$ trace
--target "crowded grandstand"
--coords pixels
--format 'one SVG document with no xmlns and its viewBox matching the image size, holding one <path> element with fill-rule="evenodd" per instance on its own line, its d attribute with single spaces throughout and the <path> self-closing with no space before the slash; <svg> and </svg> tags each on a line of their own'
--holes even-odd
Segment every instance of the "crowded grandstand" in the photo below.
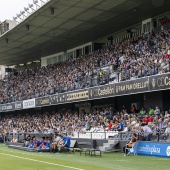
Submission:
<svg viewBox="0 0 170 170">
<path fill-rule="evenodd" d="M 124 156 L 135 155 L 141 155 L 170 157 L 170 106 L 169 102 L 170 74 L 170 15 L 168 6 L 170 1 L 158 2 L 153 0 L 140 2 L 122 0 L 118 1 L 92 1 L 80 0 L 70 1 L 66 0 L 60 1 L 50 0 L 46 2 L 42 2 L 40 7 L 39 1 L 33 1 L 33 5 L 29 4 L 30 9 L 24 7 L 23 18 L 14 16 L 13 21 L 7 20 L 0 24 L 0 41 L 3 42 L 0 48 L 0 65 L 2 62 L 0 81 L 0 141 L 11 149 L 17 149 L 37 153 L 45 152 L 56 153 L 70 152 L 91 157 L 120 151 Z M 120 11 L 120 16 L 114 11 Z M 142 16 L 141 11 L 145 11 Z M 27 11 L 27 17 L 24 16 Z M 129 23 L 125 22 L 126 18 Z"/>
<path fill-rule="evenodd" d="M 19 71 L 17 75 L 9 74 L 1 83 L 1 96 L 0 100 L 2 104 L 12 102 L 30 99 L 54 94 L 59 93 L 81 89 L 85 89 L 99 85 L 101 85 L 139 78 L 153 75 L 166 73 L 169 72 L 170 65 L 169 61 L 170 49 L 169 47 L 170 43 L 170 34 L 168 30 L 164 30 L 155 34 L 154 32 L 149 33 L 145 33 L 141 35 L 137 35 L 130 38 L 124 40 L 119 43 L 109 46 L 94 52 L 87 55 L 83 55 L 73 60 L 69 60 L 64 62 L 60 62 L 53 65 L 47 65 L 46 67 L 36 68 L 31 69 L 27 68 L 23 71 Z M 97 68 L 107 66 L 112 64 L 113 68 L 110 72 L 105 72 L 101 70 L 97 70 Z"/>
</svg>

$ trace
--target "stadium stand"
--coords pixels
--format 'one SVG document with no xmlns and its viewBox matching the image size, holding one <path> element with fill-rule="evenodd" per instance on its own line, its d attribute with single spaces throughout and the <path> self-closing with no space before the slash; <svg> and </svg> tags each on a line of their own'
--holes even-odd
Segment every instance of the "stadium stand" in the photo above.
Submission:
<svg viewBox="0 0 170 170">
<path fill-rule="evenodd" d="M 169 131 L 170 123 L 170 115 L 167 110 L 165 113 L 161 113 L 158 107 L 156 107 L 152 115 L 148 115 L 149 111 L 144 115 L 139 114 L 141 113 L 131 113 L 131 111 L 123 110 L 119 112 L 114 112 L 112 108 L 99 108 L 101 109 L 92 108 L 89 114 L 84 113 L 80 116 L 75 112 L 70 111 L 66 111 L 61 113 L 55 113 L 51 114 L 47 113 L 34 115 L 31 116 L 27 115 L 19 115 L 11 118 L 7 116 L 3 118 L 0 123 L 0 130 L 2 134 L 6 134 L 6 141 L 11 142 L 22 142 L 25 138 L 24 134 L 28 133 L 29 134 L 40 134 L 36 137 L 38 138 L 42 137 L 45 133 L 45 136 L 52 137 L 51 134 L 67 132 L 68 135 L 72 138 L 74 138 L 74 132 L 82 133 L 89 132 L 93 133 L 102 132 L 121 132 L 114 136 L 114 140 L 123 140 L 125 141 L 130 139 L 132 133 L 137 133 L 140 140 L 144 141 L 149 140 L 170 141 Z"/>
<path fill-rule="evenodd" d="M 59 55 L 56 61 L 61 61 L 54 64 L 50 64 L 42 67 L 29 68 L 26 62 L 22 65 L 26 66 L 23 70 L 16 72 L 9 72 L 4 78 L 0 80 L 0 100 L 2 115 L 0 118 L 0 142 L 6 143 L 9 147 L 34 152 L 51 152 L 53 153 L 63 151 L 79 151 L 81 156 L 83 153 L 91 156 L 96 155 L 96 151 L 100 153 L 108 151 L 120 151 L 124 146 L 124 152 L 129 151 L 127 149 L 135 147 L 123 145 L 128 141 L 132 141 L 132 134 L 137 134 L 137 140 L 133 142 L 142 141 L 151 141 L 163 143 L 170 142 L 170 111 L 165 111 L 162 108 L 170 107 L 166 102 L 161 102 L 162 109 L 155 105 L 162 100 L 166 100 L 169 96 L 163 96 L 163 92 L 160 100 L 154 103 L 155 108 L 145 108 L 140 106 L 146 105 L 146 99 L 145 92 L 168 90 L 170 85 L 169 79 L 170 65 L 170 39 L 169 18 L 165 16 L 157 20 L 160 28 L 156 28 L 147 32 L 140 26 L 139 30 L 131 28 L 125 31 L 130 35 L 123 35 L 123 39 L 117 41 L 113 43 L 113 35 L 107 38 L 108 42 L 99 49 L 95 51 L 91 50 L 84 47 L 84 55 L 79 55 L 79 51 L 74 51 L 76 55 L 65 61 L 59 60 Z M 135 95 L 136 88 L 141 95 L 139 100 L 138 99 L 133 103 L 127 100 L 126 101 L 131 108 L 129 110 L 123 105 L 122 110 L 116 106 L 120 100 L 110 101 L 109 105 L 114 105 L 117 110 L 107 106 L 102 101 L 119 97 L 126 95 Z M 132 82 L 134 79 L 134 84 L 125 84 L 121 87 L 132 86 L 131 91 L 121 94 L 121 90 L 115 84 L 120 84 L 120 82 Z M 81 111 L 78 103 L 86 100 L 90 103 L 81 104 L 87 106 L 90 111 Z M 34 99 L 34 106 L 22 107 L 25 100 Z M 37 98 L 47 96 L 47 103 L 38 104 Z M 149 90 L 143 91 L 138 90 L 142 87 L 142 83 L 146 85 Z M 141 78 L 145 78 L 147 82 L 136 82 Z M 140 104 L 137 109 L 134 103 L 139 101 Z M 19 110 L 15 102 L 20 101 L 20 106 Z M 61 107 L 60 103 L 66 106 L 62 111 Z M 158 79 L 149 77 L 157 77 L 153 75 L 158 75 Z M 66 102 L 66 96 L 72 96 L 69 98 Z M 95 100 L 100 99 L 99 97 L 104 98 L 97 102 Z M 140 35 L 136 34 L 137 30 L 141 33 Z M 100 90 L 101 94 L 95 94 Z M 114 95 L 119 91 L 118 96 Z M 67 108 L 68 104 L 72 109 Z M 133 8 L 133 13 L 137 10 Z M 69 56 L 64 56 L 65 60 Z M 96 102 L 99 107 L 95 107 Z M 101 85 L 107 85 L 106 88 Z M 6 42 L 8 45 L 8 37 Z M 111 69 L 103 69 L 107 67 Z M 75 91 L 74 95 L 71 91 Z M 6 107 L 11 103 L 10 107 Z M 87 91 L 81 89 L 88 89 Z M 70 94 L 64 92 L 71 92 Z M 54 98 L 55 102 L 52 102 Z M 154 87 L 159 86 L 159 88 Z"/>
<path fill-rule="evenodd" d="M 30 69 L 28 68 L 23 71 L 21 71 L 16 75 L 10 74 L 4 79 L 0 81 L 1 88 L 0 91 L 0 100 L 1 104 L 30 99 L 53 94 L 80 89 L 84 89 L 98 85 L 108 84 L 121 81 L 132 80 L 139 78 L 153 75 L 157 74 L 161 74 L 169 72 L 170 68 L 169 58 L 170 52 L 170 34 L 169 30 L 165 30 L 157 33 L 152 32 L 150 33 L 145 33 L 141 35 L 126 39 L 121 42 L 111 46 L 106 47 L 102 49 L 92 53 L 84 56 L 80 56 L 74 60 L 70 60 L 65 62 L 61 62 L 53 65 L 49 65 L 46 67 Z M 106 72 L 97 69 L 108 65 L 113 65 L 114 70 L 110 72 Z"/>
</svg>

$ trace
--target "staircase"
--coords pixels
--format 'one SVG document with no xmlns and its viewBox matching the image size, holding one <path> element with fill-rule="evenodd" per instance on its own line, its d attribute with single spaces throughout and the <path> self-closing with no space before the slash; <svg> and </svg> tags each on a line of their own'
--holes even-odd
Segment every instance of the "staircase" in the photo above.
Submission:
<svg viewBox="0 0 170 170">
<path fill-rule="evenodd" d="M 100 149 L 102 153 L 103 152 L 104 154 L 104 152 L 115 151 L 119 151 L 120 149 L 113 148 L 119 143 L 119 140 L 108 140 L 108 143 L 103 143 L 103 146 L 99 146 L 99 151 Z"/>
</svg>

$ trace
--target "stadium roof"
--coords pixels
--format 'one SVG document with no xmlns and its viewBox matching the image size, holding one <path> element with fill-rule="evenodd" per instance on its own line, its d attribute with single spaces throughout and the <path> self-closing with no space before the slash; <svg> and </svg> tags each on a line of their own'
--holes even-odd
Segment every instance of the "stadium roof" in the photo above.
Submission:
<svg viewBox="0 0 170 170">
<path fill-rule="evenodd" d="M 161 1 L 160 3 L 156 0 L 52 0 L 35 12 L 29 17 L 15 27 L 0 38 L 0 65 L 12 65 L 34 60 L 49 55 L 59 52 L 64 51 L 82 44 L 88 42 L 93 41 L 104 36 L 138 23 L 144 20 L 169 11 L 170 1 Z M 50 15 L 49 7 L 54 7 L 55 11 L 55 15 Z M 31 26 L 28 32 L 24 29 L 27 24 Z M 4 40 L 8 37 L 8 43 Z M 154 1 L 156 4 L 152 5 Z"/>
</svg>

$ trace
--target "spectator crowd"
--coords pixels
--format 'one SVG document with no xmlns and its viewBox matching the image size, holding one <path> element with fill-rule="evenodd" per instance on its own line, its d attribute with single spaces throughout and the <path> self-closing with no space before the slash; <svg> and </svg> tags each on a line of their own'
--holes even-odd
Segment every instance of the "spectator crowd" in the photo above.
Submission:
<svg viewBox="0 0 170 170">
<path fill-rule="evenodd" d="M 106 47 L 92 53 L 73 59 L 63 62 L 57 63 L 53 65 L 48 65 L 45 67 L 31 69 L 27 68 L 25 70 L 18 72 L 18 75 L 10 74 L 7 77 L 0 81 L 0 103 L 9 103 L 11 102 L 25 100 L 38 97 L 60 93 L 67 91 L 72 91 L 76 89 L 80 89 L 87 88 L 100 84 L 112 83 L 120 81 L 124 81 L 128 79 L 134 79 L 146 76 L 150 76 L 156 74 L 162 74 L 170 71 L 170 64 L 169 60 L 170 52 L 170 32 L 167 30 L 163 30 L 158 33 L 150 32 L 152 33 L 145 33 L 141 35 L 130 38 L 124 39 L 119 43 Z M 109 73 L 103 71 L 98 69 L 108 65 L 113 65 L 114 70 L 109 70 Z"/>
<path fill-rule="evenodd" d="M 131 110 L 128 111 L 124 106 L 122 111 L 117 111 L 110 107 L 100 108 L 92 108 L 88 114 L 84 110 L 79 114 L 73 111 L 63 111 L 59 113 L 54 113 L 50 114 L 48 113 L 32 115 L 20 115 L 11 117 L 5 116 L 0 121 L 0 130 L 1 134 L 6 134 L 10 133 L 14 134 L 21 133 L 35 133 L 46 134 L 67 133 L 69 137 L 74 137 L 74 132 L 84 133 L 89 132 L 132 132 L 140 134 L 140 140 L 150 140 L 154 135 L 155 137 L 158 133 L 162 133 L 162 139 L 165 140 L 169 137 L 170 131 L 170 115 L 168 111 L 162 112 L 157 106 L 154 108 L 149 108 L 147 112 L 143 107 L 140 111 L 136 110 L 133 114 Z"/>
</svg>

